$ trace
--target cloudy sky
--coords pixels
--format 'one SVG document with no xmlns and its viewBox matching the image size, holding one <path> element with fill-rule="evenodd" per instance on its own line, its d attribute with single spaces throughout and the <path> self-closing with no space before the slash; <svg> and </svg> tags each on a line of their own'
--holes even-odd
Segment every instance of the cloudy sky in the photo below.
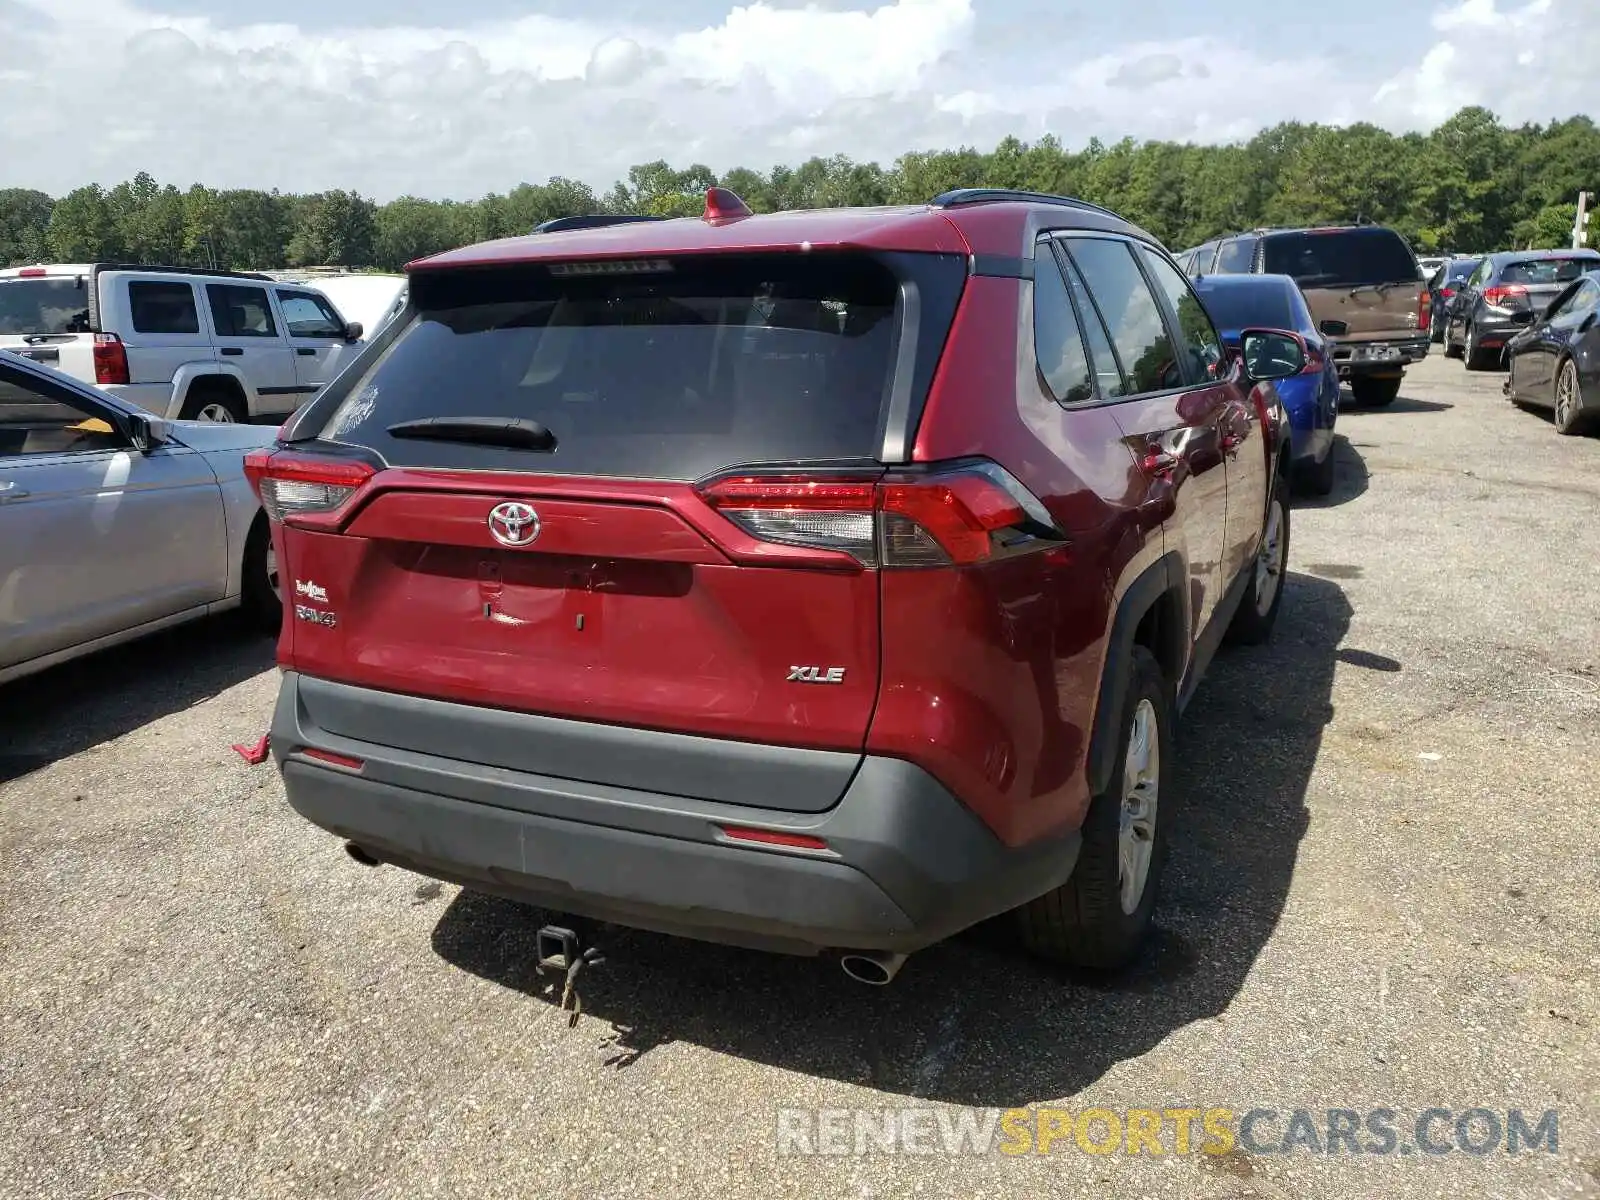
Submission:
<svg viewBox="0 0 1600 1200">
<path fill-rule="evenodd" d="M 0 0 L 0 186 L 33 186 L 58 194 L 87 181 L 115 182 L 145 168 L 165 182 L 310 190 L 352 186 L 383 201 L 400 194 L 464 198 L 561 173 L 604 187 L 642 160 L 764 167 L 837 152 L 886 162 L 909 148 L 938 148 L 1053 132 L 1070 146 L 1127 135 L 1212 141 L 1241 138 L 1279 120 L 1374 121 L 1394 129 L 1427 128 L 1466 103 L 1486 103 L 1510 123 L 1600 112 L 1600 0 L 1116 0 L 752 0 L 469 0 L 455 6 L 427 0 Z"/>
</svg>

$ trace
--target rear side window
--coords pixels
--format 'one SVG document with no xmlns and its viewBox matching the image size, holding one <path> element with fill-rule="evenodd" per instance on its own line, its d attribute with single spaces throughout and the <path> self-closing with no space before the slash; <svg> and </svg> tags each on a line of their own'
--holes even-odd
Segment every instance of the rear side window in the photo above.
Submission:
<svg viewBox="0 0 1600 1200">
<path fill-rule="evenodd" d="M 1086 402 L 1094 397 L 1092 374 L 1077 319 L 1051 249 L 1046 243 L 1038 248 L 1035 261 L 1034 306 L 1035 350 L 1040 375 L 1056 400 L 1068 404 Z"/>
<path fill-rule="evenodd" d="M 1600 268 L 1600 260 L 1589 258 L 1553 258 L 1510 262 L 1505 265 L 1501 272 L 1500 281 L 1507 284 L 1544 285 L 1574 281 L 1588 271 Z"/>
<path fill-rule="evenodd" d="M 1222 243 L 1215 264 L 1215 273 L 1230 274 L 1250 273 L 1253 269 L 1256 243 L 1254 238 L 1237 238 Z"/>
<path fill-rule="evenodd" d="M 1192 379 L 1199 381 L 1213 378 L 1215 369 L 1222 360 L 1221 344 L 1214 325 L 1186 279 L 1162 256 L 1146 248 L 1140 248 L 1157 286 L 1166 293 L 1168 301 L 1178 320 L 1178 332 L 1192 367 Z"/>
<path fill-rule="evenodd" d="M 199 320 L 193 286 L 186 283 L 164 282 L 130 282 L 128 287 L 132 326 L 135 332 L 154 334 L 194 334 L 199 332 Z"/>
<path fill-rule="evenodd" d="M 0 334 L 10 335 L 79 333 L 90 331 L 86 285 L 82 277 L 55 277 L 51 278 L 14 278 L 0 280 Z"/>
<path fill-rule="evenodd" d="M 222 337 L 276 337 L 277 332 L 265 288 L 230 285 L 208 284 L 207 292 L 216 334 Z"/>
<path fill-rule="evenodd" d="M 1407 244 L 1396 232 L 1382 227 L 1359 228 L 1274 234 L 1265 239 L 1263 272 L 1290 275 L 1302 287 L 1349 287 L 1401 282 L 1411 283 L 1419 278 L 1419 270 Z"/>
<path fill-rule="evenodd" d="M 689 481 L 735 465 L 873 459 L 879 450 L 895 340 L 897 280 L 884 265 L 864 255 L 812 253 L 807 255 L 721 256 L 624 265 L 631 275 L 589 264 L 528 265 L 473 272 L 418 274 L 410 283 L 415 314 L 380 358 L 351 387 L 318 436 L 376 449 L 390 464 L 511 470 Z M 441 416 L 518 417 L 540 423 L 555 436 L 555 449 L 547 453 L 390 436 L 394 424 Z"/>
<path fill-rule="evenodd" d="M 1133 393 L 1154 392 L 1183 386 L 1184 379 L 1158 303 L 1133 256 L 1132 247 L 1119 240 L 1074 237 L 1064 242 L 1077 264 L 1104 321 Z"/>
<path fill-rule="evenodd" d="M 1261 277 L 1252 277 L 1250 281 L 1240 281 L 1237 285 L 1202 288 L 1203 301 L 1212 318 L 1225 331 L 1233 335 L 1248 327 L 1291 329 L 1296 328 L 1284 290 L 1280 283 L 1266 281 Z"/>
</svg>

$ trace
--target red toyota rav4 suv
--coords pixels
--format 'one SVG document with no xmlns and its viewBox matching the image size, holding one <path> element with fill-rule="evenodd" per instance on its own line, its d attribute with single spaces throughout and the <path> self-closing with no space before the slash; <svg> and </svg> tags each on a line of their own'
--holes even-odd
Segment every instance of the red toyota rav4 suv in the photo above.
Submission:
<svg viewBox="0 0 1600 1200">
<path fill-rule="evenodd" d="M 352 844 L 352 854 L 565 912 L 641 928 L 798 953 L 841 950 L 856 977 L 886 983 L 908 952 L 1013 909 L 1024 941 L 1041 954 L 1108 968 L 1130 960 L 1150 922 L 1178 775 L 1172 725 L 1225 632 L 1257 642 L 1275 622 L 1289 534 L 1284 423 L 1270 380 L 1300 371 L 1306 348 L 1292 332 L 1249 330 L 1231 359 L 1183 275 L 1155 239 L 1104 209 L 1067 198 L 981 190 L 951 192 L 924 206 L 752 215 L 733 194 L 713 188 L 704 218 L 580 225 L 453 251 L 412 264 L 409 307 L 248 466 L 273 525 L 286 606 L 272 744 L 293 807 Z"/>
</svg>

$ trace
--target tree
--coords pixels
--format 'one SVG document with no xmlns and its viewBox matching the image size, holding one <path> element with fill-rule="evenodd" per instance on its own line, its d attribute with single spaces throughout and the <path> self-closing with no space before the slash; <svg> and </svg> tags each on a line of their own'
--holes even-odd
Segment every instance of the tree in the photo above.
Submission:
<svg viewBox="0 0 1600 1200">
<path fill-rule="evenodd" d="M 299 266 L 314 265 L 371 266 L 375 260 L 377 232 L 376 205 L 353 191 L 333 190 L 307 199 L 302 203 L 287 255 L 291 263 Z"/>
<path fill-rule="evenodd" d="M 47 245 L 51 256 L 58 262 L 93 262 L 122 258 L 122 249 L 115 217 L 106 193 L 99 185 L 88 185 L 74 190 L 53 205 L 47 235 Z"/>
<path fill-rule="evenodd" d="M 42 262 L 49 254 L 47 238 L 54 201 L 45 193 L 30 188 L 0 189 L 0 263 L 6 266 Z"/>
<path fill-rule="evenodd" d="M 450 210 L 445 204 L 414 197 L 403 197 L 380 208 L 376 217 L 377 226 L 376 260 L 378 265 L 390 270 L 398 270 L 411 261 L 451 248 L 455 243 Z"/>
</svg>

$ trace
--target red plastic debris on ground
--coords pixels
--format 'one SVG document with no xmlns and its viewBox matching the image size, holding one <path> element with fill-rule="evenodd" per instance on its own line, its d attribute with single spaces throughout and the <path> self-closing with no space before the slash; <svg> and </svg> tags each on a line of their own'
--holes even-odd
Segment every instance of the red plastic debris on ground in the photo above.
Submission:
<svg viewBox="0 0 1600 1200">
<path fill-rule="evenodd" d="M 243 743 L 233 744 L 232 749 L 236 752 L 250 765 L 258 765 L 268 757 L 270 742 L 270 734 L 263 734 L 255 744 L 247 744 Z"/>
</svg>

